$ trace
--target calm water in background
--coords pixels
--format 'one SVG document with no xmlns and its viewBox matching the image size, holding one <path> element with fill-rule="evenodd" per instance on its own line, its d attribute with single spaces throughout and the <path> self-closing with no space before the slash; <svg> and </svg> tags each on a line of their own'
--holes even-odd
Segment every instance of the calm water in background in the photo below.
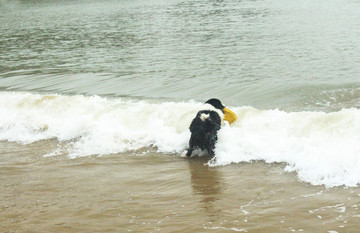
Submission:
<svg viewBox="0 0 360 233">
<path fill-rule="evenodd" d="M 359 95 L 360 47 L 358 42 L 360 34 L 360 9 L 357 1 L 285 1 L 281 0 L 261 1 L 168 1 L 162 0 L 150 1 L 71 1 L 11 1 L 1 0 L 0 32 L 1 64 L 0 85 L 3 90 L 19 90 L 77 94 L 91 94 L 148 98 L 193 99 L 204 101 L 210 96 L 217 96 L 230 105 L 237 106 L 248 105 L 264 108 L 280 108 L 296 110 L 327 108 L 337 109 L 359 106 Z"/>
<path fill-rule="evenodd" d="M 359 177 L 357 136 L 341 134 L 358 128 L 360 99 L 360 6 L 358 1 L 288 1 L 282 0 L 260 1 L 212 1 L 208 0 L 186 1 L 157 0 L 153 1 L 14 1 L 0 0 L 0 62 L 1 118 L 0 131 L 0 225 L 3 232 L 120 232 L 124 231 L 145 232 L 227 232 L 232 231 L 255 232 L 354 232 L 358 231 L 360 191 L 356 184 Z M 173 135 L 171 131 L 158 130 L 165 138 L 149 136 L 153 122 L 146 118 L 136 118 L 141 113 L 151 114 L 148 106 L 140 101 L 150 102 L 153 109 L 169 102 L 184 103 L 170 106 L 185 115 L 196 107 L 191 100 L 202 101 L 215 96 L 234 108 L 245 121 L 234 126 L 240 129 L 248 122 L 243 115 L 259 113 L 254 110 L 243 110 L 242 105 L 265 110 L 263 117 L 274 117 L 275 121 L 283 121 L 271 109 L 285 110 L 292 123 L 289 129 L 297 132 L 282 143 L 301 150 L 290 141 L 295 137 L 305 144 L 311 157 L 319 144 L 322 149 L 328 145 L 316 140 L 306 141 L 307 137 L 329 135 L 330 144 L 351 145 L 334 151 L 338 157 L 327 151 L 332 157 L 320 157 L 314 167 L 321 167 L 324 171 L 343 157 L 346 162 L 341 169 L 350 174 L 339 178 L 355 178 L 353 182 L 338 181 L 334 184 L 325 183 L 327 178 L 338 177 L 336 172 L 326 171 L 318 183 L 328 185 L 315 185 L 306 169 L 311 170 L 305 160 L 291 161 L 276 158 L 278 153 L 288 154 L 289 149 L 281 144 L 270 158 L 230 159 L 224 162 L 237 164 L 209 167 L 206 158 L 183 159 L 179 156 L 182 146 L 165 140 Z M 118 114 L 119 122 L 110 116 L 123 108 L 129 110 L 137 120 L 149 121 L 145 136 L 132 135 L 129 121 Z M 129 132 L 129 136 L 120 140 L 121 135 L 105 129 L 106 124 L 94 126 L 94 121 L 115 123 L 116 130 Z M 302 127 L 300 111 L 312 111 L 303 116 L 313 125 L 296 129 L 296 121 Z M 260 144 L 273 136 L 257 131 L 255 139 Z M 344 108 L 355 108 L 348 112 L 323 118 L 324 114 L 336 112 Z M 324 128 L 338 131 L 343 140 L 336 140 L 333 133 L 323 134 Z M 123 103 L 123 99 L 135 103 L 135 110 Z M 261 120 L 257 124 L 266 127 L 275 123 Z M 187 126 L 178 125 L 178 132 L 183 133 Z M 223 137 L 231 139 L 233 134 L 224 132 Z M 47 117 L 46 112 L 52 112 L 54 121 Z M 287 164 L 293 165 L 295 170 L 286 169 Z"/>
</svg>

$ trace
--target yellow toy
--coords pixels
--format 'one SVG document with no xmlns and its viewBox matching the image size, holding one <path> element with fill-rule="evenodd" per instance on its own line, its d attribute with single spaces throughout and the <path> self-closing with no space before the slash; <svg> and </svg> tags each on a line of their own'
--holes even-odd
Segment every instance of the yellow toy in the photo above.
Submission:
<svg viewBox="0 0 360 233">
<path fill-rule="evenodd" d="M 235 120 L 236 122 L 237 117 L 235 113 L 229 109 L 227 108 L 223 108 L 224 116 L 224 121 L 228 121 L 230 123 L 228 124 L 232 124 Z"/>
</svg>

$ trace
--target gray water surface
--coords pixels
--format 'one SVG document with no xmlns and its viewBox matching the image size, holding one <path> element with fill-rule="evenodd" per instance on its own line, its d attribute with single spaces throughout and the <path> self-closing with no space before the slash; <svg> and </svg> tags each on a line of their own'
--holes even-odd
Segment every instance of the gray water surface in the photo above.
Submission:
<svg viewBox="0 0 360 233">
<path fill-rule="evenodd" d="M 360 3 L 354 0 L 344 1 L 335 0 L 299 1 L 292 0 L 248 1 L 192 0 L 120 1 L 14 1 L 0 0 L 0 89 L 7 90 L 112 96 L 124 96 L 132 98 L 152 98 L 180 100 L 205 100 L 211 97 L 218 97 L 229 105 L 236 106 L 249 105 L 260 108 L 279 108 L 287 110 L 323 110 L 328 111 L 360 106 Z"/>
</svg>

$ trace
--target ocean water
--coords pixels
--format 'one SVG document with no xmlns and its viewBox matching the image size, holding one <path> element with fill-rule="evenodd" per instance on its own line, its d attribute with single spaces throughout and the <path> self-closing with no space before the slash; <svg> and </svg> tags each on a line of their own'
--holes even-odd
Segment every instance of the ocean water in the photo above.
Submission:
<svg viewBox="0 0 360 233">
<path fill-rule="evenodd" d="M 0 0 L 0 186 L 3 197 L 0 201 L 0 224 L 5 232 L 125 232 L 227 232 L 231 231 L 254 232 L 356 232 L 359 226 L 360 176 L 360 13 L 360 2 L 335 0 L 299 1 L 271 0 L 267 1 L 205 0 L 161 0 L 61 1 L 16 1 Z M 203 155 L 183 159 L 190 135 L 189 124 L 206 99 L 217 97 L 238 116 L 237 122 L 221 127 L 214 160 Z"/>
</svg>

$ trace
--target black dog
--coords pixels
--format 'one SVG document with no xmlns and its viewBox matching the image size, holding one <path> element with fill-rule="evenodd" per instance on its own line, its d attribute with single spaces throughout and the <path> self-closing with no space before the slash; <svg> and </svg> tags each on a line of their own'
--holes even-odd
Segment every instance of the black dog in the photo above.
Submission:
<svg viewBox="0 0 360 233">
<path fill-rule="evenodd" d="M 197 114 L 193 120 L 189 128 L 191 133 L 191 136 L 189 142 L 189 148 L 187 152 L 186 156 L 191 156 L 194 149 L 199 148 L 202 150 L 206 149 L 209 155 L 213 157 L 215 155 L 214 153 L 215 145 L 218 139 L 217 134 L 218 131 L 221 127 L 221 118 L 218 112 L 211 110 L 200 110 Z M 209 99 L 206 103 L 210 104 L 214 107 L 222 111 L 223 112 L 224 107 L 218 99 Z"/>
</svg>

